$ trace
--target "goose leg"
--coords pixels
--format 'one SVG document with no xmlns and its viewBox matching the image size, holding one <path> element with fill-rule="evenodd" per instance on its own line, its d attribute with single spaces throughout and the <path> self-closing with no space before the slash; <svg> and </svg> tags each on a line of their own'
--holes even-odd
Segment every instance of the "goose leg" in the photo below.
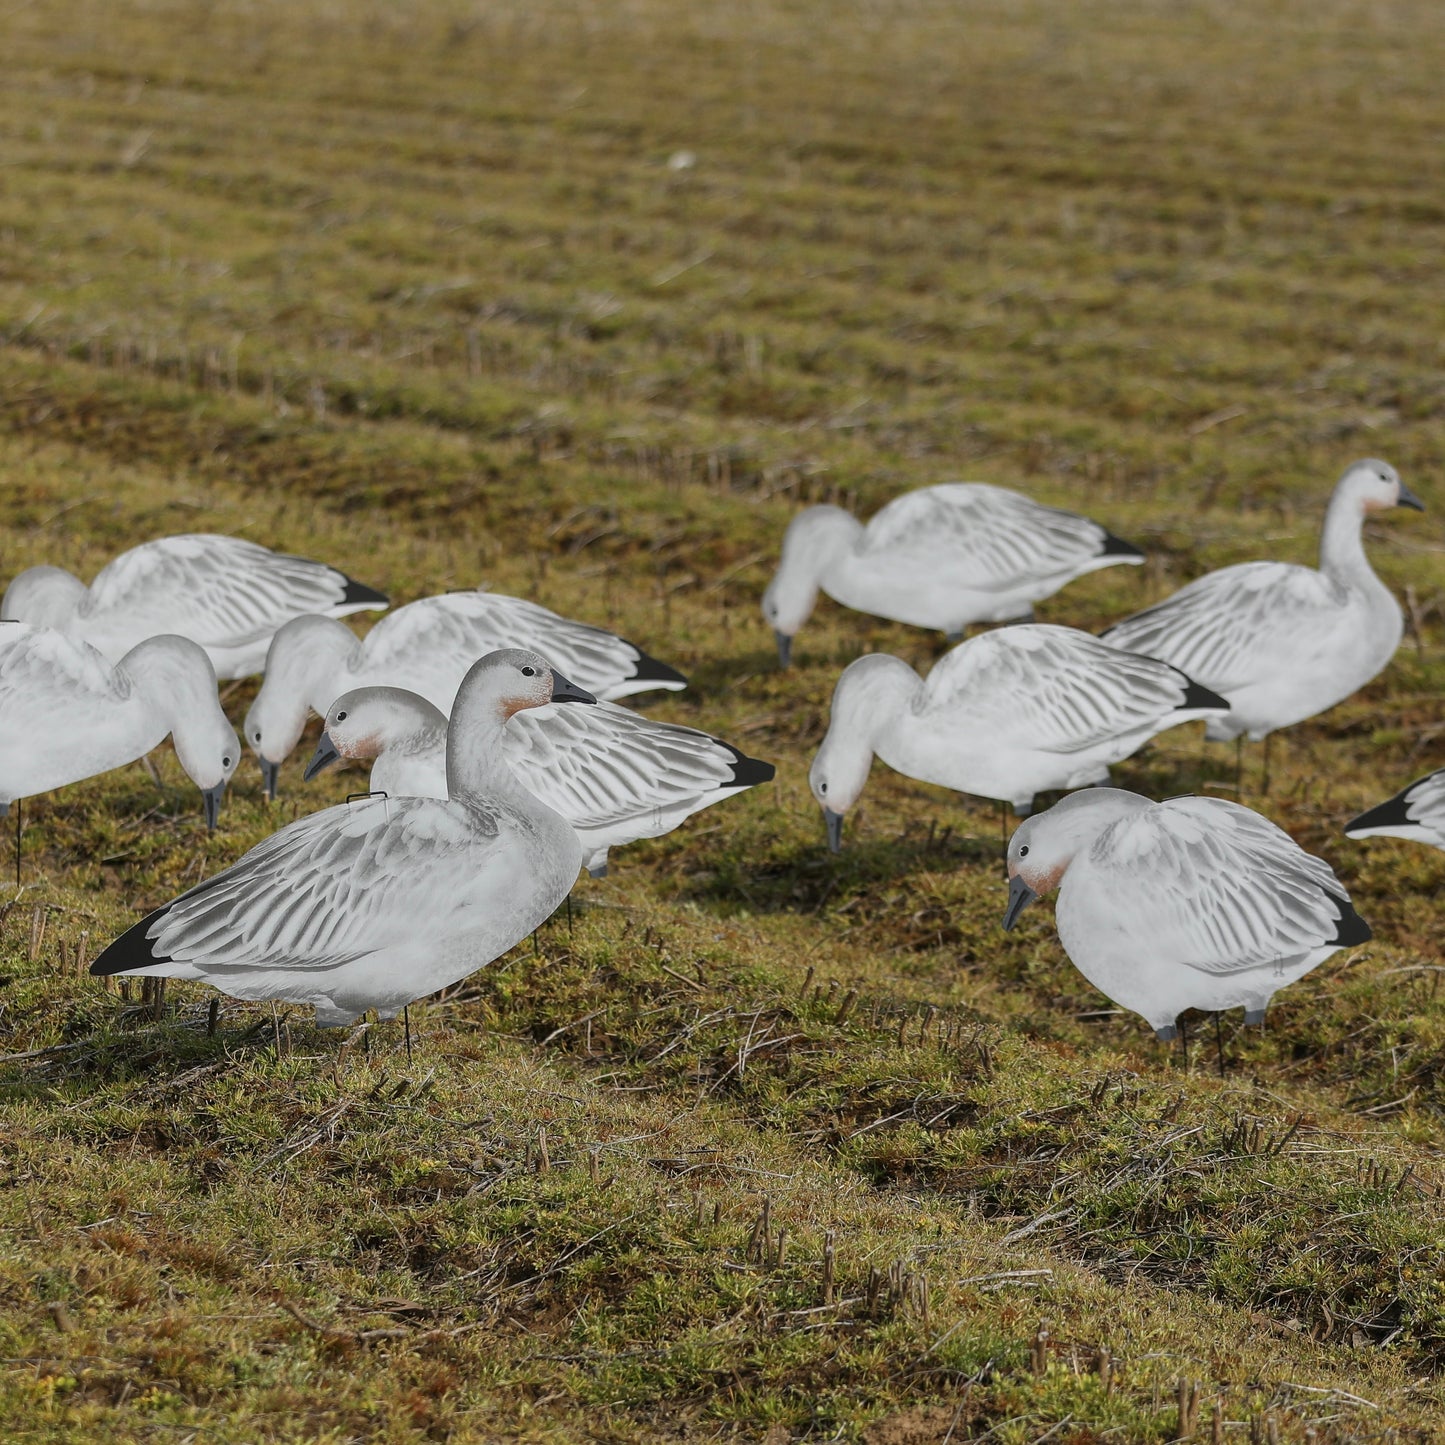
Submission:
<svg viewBox="0 0 1445 1445">
<path fill-rule="evenodd" d="M 1221 1012 L 1216 1009 L 1214 1017 L 1217 1052 L 1218 1071 L 1222 1080 L 1226 1075 L 1226 1071 L 1223 1050 L 1221 1016 Z"/>
<path fill-rule="evenodd" d="M 1187 1033 L 1187 1024 L 1182 1016 L 1177 1023 L 1180 1037 L 1183 1063 L 1183 1070 L 1186 1076 L 1189 1072 L 1189 1045 Z"/>
<path fill-rule="evenodd" d="M 1236 801 L 1242 801 L 1242 758 L 1243 734 L 1236 736 L 1236 764 L 1235 779 Z"/>
<path fill-rule="evenodd" d="M 404 1035 L 408 1066 L 411 1067 L 413 1055 L 411 1033 L 409 1021 L 409 1006 L 405 1006 L 403 1011 L 404 1025 Z"/>
<path fill-rule="evenodd" d="M 566 913 L 568 926 L 569 938 L 572 934 L 573 930 L 573 917 L 570 891 L 566 899 Z"/>
<path fill-rule="evenodd" d="M 15 805 L 16 809 L 15 828 L 15 879 L 17 891 L 21 885 L 21 850 L 23 826 L 22 822 L 23 814 L 23 799 L 17 799 Z"/>
<path fill-rule="evenodd" d="M 1270 750 L 1272 734 L 1266 734 L 1263 743 L 1263 775 L 1261 789 L 1261 796 L 1268 796 L 1270 784 Z"/>
</svg>

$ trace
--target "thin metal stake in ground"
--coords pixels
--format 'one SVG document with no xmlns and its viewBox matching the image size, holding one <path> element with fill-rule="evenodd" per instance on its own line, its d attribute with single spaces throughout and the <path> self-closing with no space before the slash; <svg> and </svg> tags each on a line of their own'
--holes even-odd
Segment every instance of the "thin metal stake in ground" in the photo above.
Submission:
<svg viewBox="0 0 1445 1445">
<path fill-rule="evenodd" d="M 408 1065 L 411 1065 L 413 1056 L 411 1032 L 409 1022 L 409 1005 L 404 1007 L 404 1034 Z"/>
<path fill-rule="evenodd" d="M 15 837 L 15 881 L 17 889 L 21 886 L 21 850 L 23 807 L 23 799 L 17 799 L 15 804 L 16 812 Z"/>
<path fill-rule="evenodd" d="M 1219 1074 L 1222 1080 L 1226 1075 L 1226 1070 L 1223 1050 L 1221 1016 L 1221 1011 L 1216 1010 L 1214 1016 L 1217 1050 L 1217 1058 Z"/>
</svg>

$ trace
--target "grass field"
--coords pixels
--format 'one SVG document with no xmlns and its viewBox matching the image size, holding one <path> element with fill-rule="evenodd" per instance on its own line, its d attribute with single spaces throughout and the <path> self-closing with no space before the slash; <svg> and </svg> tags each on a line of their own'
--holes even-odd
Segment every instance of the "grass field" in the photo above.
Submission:
<svg viewBox="0 0 1445 1445">
<path fill-rule="evenodd" d="M 1199 1440 L 1445 1441 L 1445 1004 L 1439 999 L 1442 857 L 1417 846 L 1345 841 L 1342 822 L 1442 760 L 1445 609 L 1445 197 L 1440 188 L 1445 12 L 1425 2 L 762 0 L 382 4 L 369 0 L 48 0 L 0 7 L 0 577 L 42 560 L 90 574 L 116 550 L 163 531 L 218 529 L 334 561 L 400 600 L 484 583 L 614 627 L 691 674 L 690 690 L 647 705 L 778 763 L 778 781 L 625 853 L 530 945 L 412 1015 L 421 1037 L 410 1063 L 389 1025 L 368 1054 L 271 1011 L 172 986 L 160 1007 L 82 976 L 85 960 L 137 916 L 297 815 L 360 786 L 355 773 L 303 787 L 299 752 L 270 807 L 248 759 L 211 837 L 172 754 L 66 790 L 27 807 L 23 890 L 0 887 L 0 1438 L 30 1442 L 861 1440 L 869 1445 Z M 1262 1034 L 1226 1020 L 1223 1080 L 1209 1039 L 1184 1062 L 1091 990 L 1063 959 L 1045 905 L 1005 936 L 994 808 L 876 770 L 841 857 L 829 857 L 805 777 L 840 666 L 867 648 L 929 662 L 937 639 L 823 604 L 780 675 L 757 603 L 788 516 L 809 499 L 872 508 L 909 485 L 983 479 L 1087 511 L 1149 551 L 1148 565 L 1089 577 L 1043 607 L 1043 617 L 1095 629 L 1210 567 L 1257 555 L 1309 560 L 1324 499 L 1346 463 L 1366 454 L 1391 460 L 1432 509 L 1371 524 L 1370 553 L 1413 617 L 1397 661 L 1359 697 L 1276 740 L 1271 797 L 1245 796 L 1336 865 L 1377 937 L 1281 995 Z M 1232 787 L 1233 753 L 1188 728 L 1117 770 L 1120 783 L 1156 795 Z"/>
</svg>

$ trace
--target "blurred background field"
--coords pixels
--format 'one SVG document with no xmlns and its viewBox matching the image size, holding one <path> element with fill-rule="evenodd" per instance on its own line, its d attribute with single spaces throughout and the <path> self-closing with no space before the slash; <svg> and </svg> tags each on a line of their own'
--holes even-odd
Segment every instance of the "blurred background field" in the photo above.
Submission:
<svg viewBox="0 0 1445 1445">
<path fill-rule="evenodd" d="M 1442 858 L 1416 846 L 1345 841 L 1343 821 L 1442 761 L 1445 550 L 1442 13 L 1427 3 L 1004 3 L 624 0 L 617 4 L 48 1 L 0 8 L 0 576 L 48 561 L 91 575 L 114 551 L 164 531 L 221 530 L 334 562 L 398 600 L 483 583 L 616 628 L 693 679 L 648 711 L 705 727 L 779 766 L 778 781 L 625 853 L 529 946 L 414 1016 L 414 1058 L 389 1026 L 344 1054 L 306 1021 L 174 986 L 158 1006 L 79 975 L 120 928 L 295 815 L 363 785 L 355 772 L 304 787 L 298 751 L 272 807 L 248 758 L 211 838 L 172 755 L 28 806 L 23 890 L 0 889 L 0 1435 L 23 1441 L 661 1440 L 1076 1441 L 1445 1440 L 1445 1005 L 1439 1000 Z M 780 674 L 756 603 L 788 517 L 814 499 L 870 510 L 902 489 L 948 478 L 991 481 L 1088 512 L 1150 553 L 1045 603 L 1043 618 L 1096 629 L 1210 567 L 1259 555 L 1309 561 L 1325 497 L 1346 463 L 1385 457 L 1432 510 L 1370 525 L 1368 548 L 1413 624 L 1393 667 L 1354 700 L 1275 740 L 1272 796 L 1251 801 L 1336 865 L 1377 937 L 1280 996 L 1263 1035 L 1224 1025 L 1225 1078 L 1200 1027 L 1187 1066 L 1071 971 L 1043 906 L 1004 936 L 995 809 L 876 770 L 843 856 L 830 858 L 805 778 L 839 668 L 867 648 L 931 662 L 937 639 L 823 604 Z M 1233 754 L 1192 728 L 1168 734 L 1116 776 L 1153 795 L 1233 788 Z"/>
</svg>

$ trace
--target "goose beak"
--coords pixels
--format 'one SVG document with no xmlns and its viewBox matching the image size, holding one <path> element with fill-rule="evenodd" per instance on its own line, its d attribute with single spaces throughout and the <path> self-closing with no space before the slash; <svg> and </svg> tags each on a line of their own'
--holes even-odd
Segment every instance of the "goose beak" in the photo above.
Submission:
<svg viewBox="0 0 1445 1445">
<path fill-rule="evenodd" d="M 1008 904 L 1002 925 L 1005 931 L 1011 930 L 1024 908 L 1037 899 L 1039 895 L 1025 883 L 1021 876 L 1011 878 Z"/>
<path fill-rule="evenodd" d="M 341 756 L 328 734 L 323 730 L 316 748 L 304 771 L 303 781 L 309 782 L 323 769 Z"/>
<path fill-rule="evenodd" d="M 204 811 L 208 832 L 214 832 L 217 822 L 221 800 L 225 790 L 225 782 L 224 781 L 212 788 L 202 790 Z"/>
<path fill-rule="evenodd" d="M 776 629 L 774 634 L 776 643 L 780 667 L 787 668 L 790 664 L 792 637 Z"/>
<path fill-rule="evenodd" d="M 273 762 L 261 757 L 259 761 L 262 774 L 263 786 L 268 801 L 274 801 L 277 795 L 279 771 L 280 764 Z"/>
<path fill-rule="evenodd" d="M 572 683 L 554 669 L 552 673 L 552 702 L 559 703 L 571 702 L 589 704 L 594 704 L 598 701 L 595 696 Z"/>
<path fill-rule="evenodd" d="M 834 853 L 841 853 L 844 815 L 825 808 L 824 815 L 829 850 Z"/>
<path fill-rule="evenodd" d="M 1422 500 L 1401 482 L 1399 488 L 1398 505 L 1423 512 L 1427 509 Z"/>
</svg>

